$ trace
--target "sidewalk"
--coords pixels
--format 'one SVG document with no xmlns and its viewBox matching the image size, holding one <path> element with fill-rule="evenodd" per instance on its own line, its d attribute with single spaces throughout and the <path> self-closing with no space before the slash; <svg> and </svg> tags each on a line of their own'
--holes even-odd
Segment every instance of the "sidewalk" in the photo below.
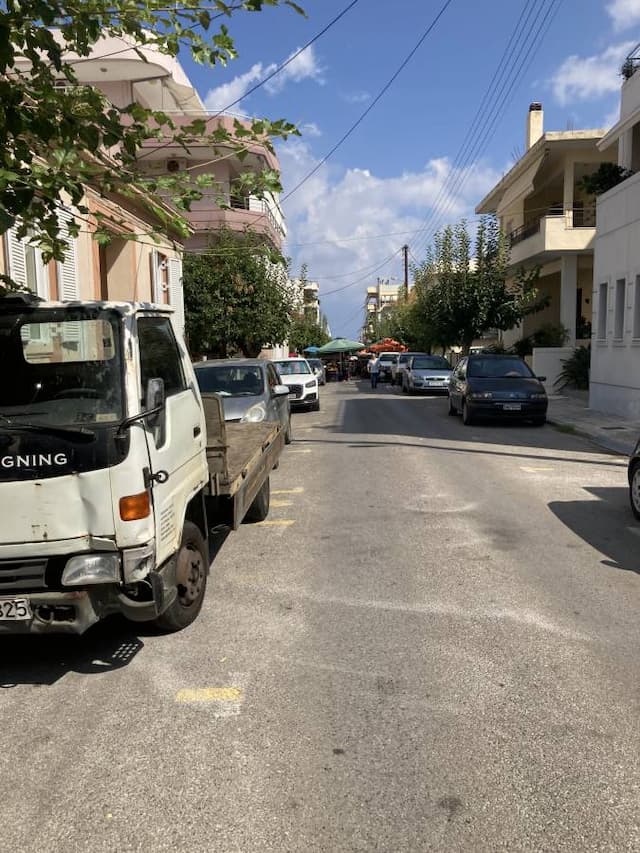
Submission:
<svg viewBox="0 0 640 853">
<path fill-rule="evenodd" d="M 550 396 L 547 420 L 556 427 L 588 437 L 597 444 L 608 450 L 628 456 L 633 450 L 640 435 L 640 423 L 625 420 L 614 415 L 607 415 L 588 408 L 588 392 L 572 391 Z"/>
</svg>

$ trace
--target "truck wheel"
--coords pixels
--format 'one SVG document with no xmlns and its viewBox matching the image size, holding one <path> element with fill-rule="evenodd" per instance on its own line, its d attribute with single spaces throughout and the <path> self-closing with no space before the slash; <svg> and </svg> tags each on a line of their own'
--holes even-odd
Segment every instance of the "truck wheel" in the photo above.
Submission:
<svg viewBox="0 0 640 853">
<path fill-rule="evenodd" d="M 269 478 L 267 478 L 246 513 L 244 518 L 244 522 L 252 523 L 256 523 L 266 520 L 269 511 L 270 499 L 270 483 Z"/>
<path fill-rule="evenodd" d="M 205 594 L 208 571 L 208 558 L 206 545 L 200 531 L 196 525 L 187 521 L 184 526 L 182 538 L 176 561 L 177 598 L 155 621 L 156 627 L 168 632 L 176 632 L 190 625 L 197 617 L 201 609 Z"/>
</svg>

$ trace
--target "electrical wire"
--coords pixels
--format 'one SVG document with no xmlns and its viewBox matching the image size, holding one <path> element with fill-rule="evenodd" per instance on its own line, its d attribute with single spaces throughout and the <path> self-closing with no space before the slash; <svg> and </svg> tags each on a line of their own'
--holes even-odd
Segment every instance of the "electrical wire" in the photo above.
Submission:
<svg viewBox="0 0 640 853">
<path fill-rule="evenodd" d="M 545 9 L 544 0 L 542 6 L 534 12 L 536 16 L 534 26 L 528 27 L 529 14 L 520 33 L 521 36 L 527 26 L 529 34 L 537 22 L 538 26 L 527 46 L 526 39 L 521 54 L 521 60 L 518 66 L 510 59 L 504 69 L 502 86 L 495 97 L 494 105 L 481 126 L 473 132 L 474 142 L 457 172 L 450 183 L 446 181 L 441 190 L 441 195 L 449 194 L 449 199 L 436 206 L 421 229 L 417 231 L 425 236 L 414 247 L 417 253 L 425 248 L 430 238 L 437 231 L 438 216 L 442 217 L 451 207 L 454 201 L 453 194 L 462 189 L 469 177 L 468 165 L 472 159 L 476 160 L 483 154 L 496 131 L 505 109 L 528 64 L 544 39 L 563 0 L 552 0 Z M 511 56 L 514 56 L 520 36 L 512 47 Z"/>
<path fill-rule="evenodd" d="M 351 2 L 345 7 L 319 32 L 308 41 L 304 46 L 300 48 L 279 65 L 270 73 L 264 78 L 259 81 L 240 97 L 235 100 L 222 109 L 209 116 L 205 120 L 205 125 L 213 121 L 218 118 L 269 81 L 278 74 L 292 62 L 302 53 L 321 38 L 325 34 L 352 8 L 360 1 L 358 0 L 351 0 Z M 171 141 L 155 148 L 148 152 L 141 155 L 138 159 L 143 159 L 149 155 L 172 145 Z"/>
<path fill-rule="evenodd" d="M 316 164 L 304 178 L 280 199 L 284 201 L 289 198 L 305 184 L 353 133 L 386 93 L 419 49 L 435 27 L 453 0 L 447 0 L 422 34 L 415 45 L 402 61 L 400 65 L 391 77 L 385 84 L 372 101 L 346 132 L 321 160 Z"/>
</svg>

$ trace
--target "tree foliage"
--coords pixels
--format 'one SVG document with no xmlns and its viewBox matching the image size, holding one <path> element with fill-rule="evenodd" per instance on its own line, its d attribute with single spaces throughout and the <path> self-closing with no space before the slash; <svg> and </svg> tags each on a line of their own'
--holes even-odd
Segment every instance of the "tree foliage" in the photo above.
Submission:
<svg viewBox="0 0 640 853">
<path fill-rule="evenodd" d="M 10 0 L 0 5 L 0 234 L 15 225 L 21 238 L 27 235 L 43 251 L 44 259 L 63 259 L 65 243 L 60 234 L 58 213 L 61 206 L 72 204 L 77 212 L 69 232 L 75 237 L 89 212 L 82 203 L 87 184 L 106 196 L 115 191 L 147 202 L 161 222 L 159 230 L 170 223 L 162 207 L 152 201 L 158 193 L 170 198 L 179 211 L 186 211 L 203 190 L 215 186 L 212 175 L 191 176 L 182 174 L 159 177 L 146 176 L 138 158 L 144 143 L 149 140 L 187 150 L 194 140 L 224 154 L 232 147 L 242 158 L 248 142 L 256 139 L 270 148 L 271 140 L 297 131 L 286 121 L 255 120 L 250 127 L 236 121 L 232 131 L 199 117 L 187 125 L 177 126 L 166 112 L 148 109 L 135 102 L 118 108 L 99 91 L 80 82 L 77 71 L 102 37 L 115 37 L 124 46 L 118 53 L 132 49 L 145 61 L 150 49 L 174 58 L 181 49 L 188 51 L 196 62 L 216 66 L 236 57 L 236 48 L 224 20 L 240 12 L 257 12 L 268 6 L 286 5 L 302 12 L 292 0 L 193 0 L 188 4 L 169 3 L 164 0 L 74 0 Z M 240 178 L 241 191 L 256 193 L 279 189 L 278 173 L 267 171 L 259 175 L 248 172 Z M 181 215 L 170 217 L 171 227 L 187 234 L 187 220 Z M 108 240 L 108 222 L 98 220 L 97 239 Z"/>
<path fill-rule="evenodd" d="M 205 354 L 216 357 L 225 357 L 240 350 L 246 357 L 257 357 L 262 347 L 279 344 L 287 339 L 296 302 L 295 296 L 288 284 L 286 261 L 280 254 L 269 250 L 261 243 L 260 238 L 250 233 L 239 235 L 224 230 L 217 235 L 216 246 L 204 254 L 187 255 L 184 260 L 183 280 L 185 307 L 186 335 L 192 354 Z"/>
<path fill-rule="evenodd" d="M 321 346 L 329 342 L 331 339 L 324 328 L 313 318 L 303 313 L 297 316 L 293 319 L 288 338 L 289 344 L 291 350 L 302 354 L 306 348 L 310 346 Z"/>
<path fill-rule="evenodd" d="M 424 263 L 415 270 L 417 301 L 434 344 L 443 346 L 460 345 L 466 353 L 473 341 L 489 330 L 507 330 L 513 328 L 527 315 L 543 308 L 547 302 L 539 297 L 536 285 L 540 270 L 519 270 L 514 278 L 508 279 L 509 245 L 495 218 L 484 218 L 480 223 L 473 243 L 465 222 L 446 228 L 437 235 Z"/>
<path fill-rule="evenodd" d="M 606 192 L 631 176 L 633 172 L 622 167 L 615 163 L 609 162 L 604 162 L 599 165 L 597 170 L 589 175 L 585 175 L 579 182 L 579 186 L 586 194 L 594 196 L 598 196 Z"/>
</svg>

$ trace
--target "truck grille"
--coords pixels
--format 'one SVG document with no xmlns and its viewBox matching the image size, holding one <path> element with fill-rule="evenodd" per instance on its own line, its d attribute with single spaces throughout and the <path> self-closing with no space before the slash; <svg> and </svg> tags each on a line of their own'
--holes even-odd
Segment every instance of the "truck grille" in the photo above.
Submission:
<svg viewBox="0 0 640 853">
<path fill-rule="evenodd" d="M 22 560 L 0 561 L 0 594 L 5 591 L 32 589 L 41 589 L 46 587 L 45 576 L 47 565 L 47 559 L 26 559 Z"/>
<path fill-rule="evenodd" d="M 300 398 L 303 392 L 302 385 L 295 385 L 291 384 L 293 385 L 289 385 L 289 395 L 296 398 Z"/>
</svg>

